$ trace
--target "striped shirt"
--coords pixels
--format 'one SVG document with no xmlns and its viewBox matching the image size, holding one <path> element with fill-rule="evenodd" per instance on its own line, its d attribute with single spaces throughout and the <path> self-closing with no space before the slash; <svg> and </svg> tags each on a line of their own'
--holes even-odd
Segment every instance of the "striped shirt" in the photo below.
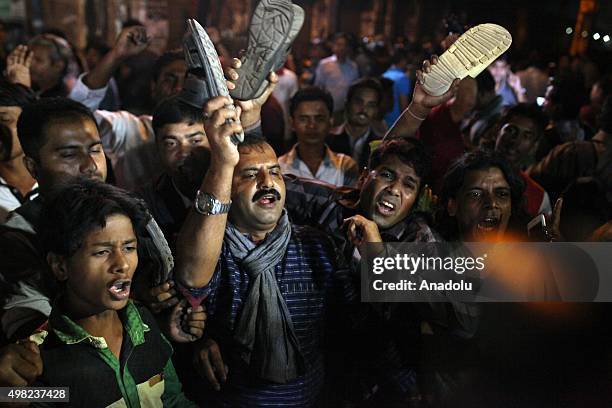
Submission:
<svg viewBox="0 0 612 408">
<path fill-rule="evenodd" d="M 207 332 L 218 344 L 229 370 L 228 379 L 219 393 L 202 392 L 198 403 L 206 407 L 214 401 L 217 405 L 234 407 L 243 406 L 271 407 L 276 406 L 307 407 L 316 406 L 323 386 L 324 377 L 323 342 L 330 319 L 340 316 L 333 308 L 356 301 L 357 293 L 348 276 L 348 269 L 338 256 L 332 241 L 323 233 L 312 228 L 292 225 L 292 231 L 285 258 L 275 269 L 277 283 L 287 305 L 306 365 L 306 374 L 286 384 L 276 384 L 255 378 L 241 361 L 231 358 L 237 354 L 231 351 L 234 346 L 232 338 L 237 317 L 247 297 L 250 278 L 224 244 L 222 248 L 220 259 L 212 279 L 206 287 L 188 290 L 191 296 L 205 300 L 207 312 Z"/>
</svg>

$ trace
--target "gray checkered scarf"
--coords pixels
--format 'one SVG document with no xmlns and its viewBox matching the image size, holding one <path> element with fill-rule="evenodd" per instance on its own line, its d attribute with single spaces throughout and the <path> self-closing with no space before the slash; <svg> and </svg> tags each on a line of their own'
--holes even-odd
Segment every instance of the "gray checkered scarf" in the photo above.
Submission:
<svg viewBox="0 0 612 408">
<path fill-rule="evenodd" d="M 234 339 L 240 347 L 239 352 L 240 357 L 257 377 L 277 383 L 285 383 L 294 379 L 304 372 L 304 363 L 289 311 L 276 281 L 275 268 L 284 259 L 291 234 L 291 227 L 285 210 L 276 227 L 259 245 L 255 245 L 250 239 L 235 228 L 231 223 L 227 223 L 224 240 L 232 255 L 238 262 L 241 268 L 247 272 L 250 280 L 247 296 L 235 326 Z"/>
</svg>

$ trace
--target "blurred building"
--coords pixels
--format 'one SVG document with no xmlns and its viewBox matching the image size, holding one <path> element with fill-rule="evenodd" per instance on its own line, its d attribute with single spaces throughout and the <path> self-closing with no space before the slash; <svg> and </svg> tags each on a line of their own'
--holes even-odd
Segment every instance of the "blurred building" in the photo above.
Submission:
<svg viewBox="0 0 612 408">
<path fill-rule="evenodd" d="M 573 37 L 565 34 L 567 27 L 575 27 L 579 12 L 580 0 L 516 0 L 504 2 L 480 0 L 293 0 L 306 10 L 305 26 L 296 42 L 295 51 L 299 54 L 305 53 L 310 40 L 316 38 L 325 39 L 329 34 L 346 30 L 358 38 L 379 36 L 391 39 L 401 36 L 411 41 L 438 41 L 444 34 L 442 18 L 453 12 L 467 23 L 495 22 L 506 26 L 514 35 L 513 51 L 527 55 L 534 48 L 559 55 L 568 52 Z M 186 18 L 195 17 L 207 27 L 216 27 L 230 51 L 236 52 L 246 44 L 246 33 L 251 13 L 258 0 L 0 0 L 0 20 L 8 22 L 11 27 L 31 35 L 49 28 L 62 30 L 77 47 L 83 48 L 89 38 L 101 38 L 111 45 L 125 20 L 137 19 L 146 25 L 154 40 L 153 49 L 159 51 L 167 47 L 178 47 L 183 33 Z M 597 18 L 599 11 L 610 16 L 612 7 L 607 2 L 588 0 L 595 5 L 590 17 L 592 31 L 603 28 L 599 43 L 594 44 L 590 36 L 591 45 L 604 45 L 603 40 L 610 23 L 604 18 Z M 612 47 L 611 40 L 607 49 Z"/>
</svg>

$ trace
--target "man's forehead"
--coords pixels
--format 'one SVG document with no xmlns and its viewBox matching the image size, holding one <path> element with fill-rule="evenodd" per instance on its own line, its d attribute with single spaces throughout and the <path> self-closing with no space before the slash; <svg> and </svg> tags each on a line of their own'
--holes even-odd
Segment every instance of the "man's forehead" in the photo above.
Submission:
<svg viewBox="0 0 612 408">
<path fill-rule="evenodd" d="M 377 100 L 377 96 L 378 96 L 377 92 L 373 89 L 369 88 L 360 88 L 355 91 L 354 97 L 351 99 L 360 98 L 364 100 L 368 100 L 372 99 Z"/>
<path fill-rule="evenodd" d="M 384 168 L 394 171 L 397 175 L 409 175 L 417 178 L 416 173 L 413 165 L 405 162 L 401 160 L 398 156 L 394 155 L 387 156 L 378 166 L 376 170 L 380 170 Z"/>
<path fill-rule="evenodd" d="M 318 100 L 313 101 L 304 101 L 299 103 L 296 109 L 296 113 L 301 114 L 329 114 L 328 108 L 324 101 Z"/>
<path fill-rule="evenodd" d="M 204 133 L 204 128 L 202 123 L 194 122 L 180 122 L 178 123 L 170 123 L 163 126 L 159 131 L 164 135 L 171 134 L 177 136 L 186 136 L 194 133 L 195 132 L 200 132 Z"/>
<path fill-rule="evenodd" d="M 99 142 L 101 141 L 98 130 L 94 122 L 87 118 L 73 118 L 59 118 L 49 122 L 46 126 L 44 131 L 47 144 L 54 144 L 52 145 L 71 143 L 82 143 L 87 144 Z"/>
<path fill-rule="evenodd" d="M 124 242 L 132 240 L 136 238 L 132 222 L 130 218 L 122 214 L 114 214 L 107 217 L 105 220 L 106 225 L 104 227 L 100 226 L 96 226 L 89 231 L 84 238 L 85 242 L 90 244 L 102 240 L 109 241 L 108 237 L 111 237 L 110 241 Z"/>
<path fill-rule="evenodd" d="M 509 184 L 504 175 L 503 171 L 497 167 L 490 167 L 485 169 L 471 170 L 466 173 L 463 185 L 466 188 L 471 188 L 480 186 L 491 185 L 491 184 L 495 187 L 509 187 Z"/>
<path fill-rule="evenodd" d="M 259 145 L 255 145 L 239 148 L 240 158 L 237 168 L 241 169 L 249 167 L 268 167 L 278 165 L 278 159 L 273 149 L 268 144 L 263 144 Z"/>
</svg>

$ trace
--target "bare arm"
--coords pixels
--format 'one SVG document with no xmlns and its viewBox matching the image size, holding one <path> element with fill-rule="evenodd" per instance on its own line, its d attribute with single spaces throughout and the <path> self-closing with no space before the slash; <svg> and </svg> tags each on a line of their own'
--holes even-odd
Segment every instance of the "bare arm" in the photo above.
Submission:
<svg viewBox="0 0 612 408">
<path fill-rule="evenodd" d="M 112 75 L 122 61 L 131 56 L 136 55 L 146 49 L 149 44 L 145 27 L 135 26 L 122 30 L 112 50 L 105 55 L 98 65 L 85 75 L 83 79 L 84 84 L 91 89 L 98 89 L 106 86 Z"/>
<path fill-rule="evenodd" d="M 175 273 L 176 277 L 181 284 L 189 288 L 200 288 L 206 286 L 211 279 L 216 267 L 219 258 L 227 220 L 227 214 L 205 215 L 199 213 L 192 207 L 183 225 L 177 240 L 177 251 Z M 201 186 L 199 190 L 213 195 L 223 203 L 229 203 L 231 195 L 231 187 L 234 168 L 239 159 L 238 149 L 230 140 L 231 134 L 242 132 L 242 127 L 238 119 L 240 115 L 240 109 L 234 110 L 223 108 L 226 104 L 231 103 L 231 99 L 227 97 L 217 97 L 209 101 L 204 107 L 204 115 L 210 119 L 205 120 L 205 131 L 211 147 L 211 163 Z M 234 123 L 226 123 L 226 119 L 234 119 Z"/>
</svg>

